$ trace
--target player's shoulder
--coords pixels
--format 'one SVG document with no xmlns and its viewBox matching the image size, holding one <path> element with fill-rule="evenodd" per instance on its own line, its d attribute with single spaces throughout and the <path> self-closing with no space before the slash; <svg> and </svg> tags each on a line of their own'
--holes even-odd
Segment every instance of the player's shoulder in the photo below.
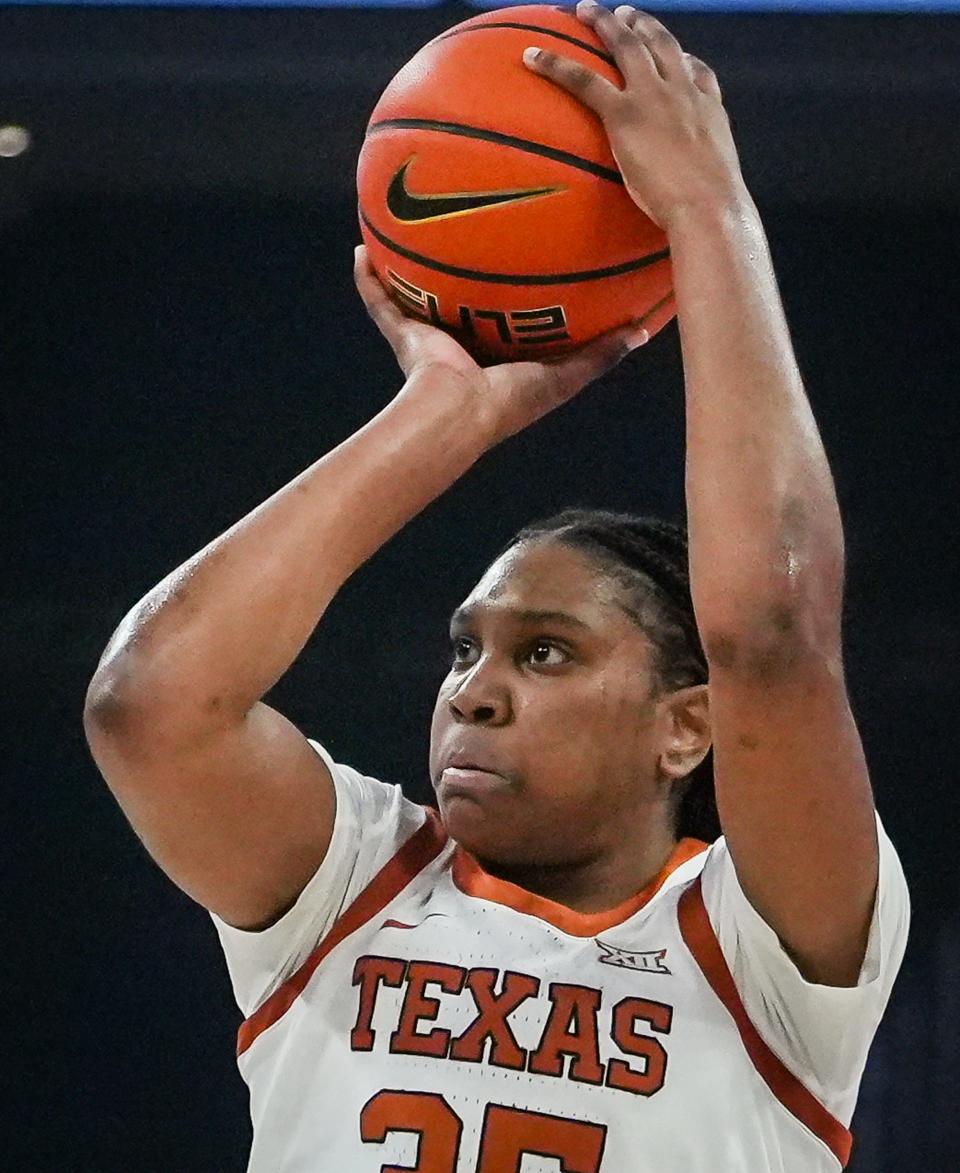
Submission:
<svg viewBox="0 0 960 1173">
<path fill-rule="evenodd" d="M 352 843 L 363 855 L 371 855 L 381 865 L 389 861 L 393 853 L 403 852 L 404 861 L 417 853 L 418 845 L 432 858 L 447 842 L 446 832 L 436 811 L 407 797 L 401 783 L 384 781 L 349 764 L 335 760 L 325 745 L 309 737 L 307 742 L 325 762 L 332 778 L 336 797 L 334 838 L 337 843 Z"/>
<path fill-rule="evenodd" d="M 700 874 L 705 885 L 724 872 L 729 872 L 736 876 L 737 869 L 725 836 L 721 835 L 691 862 L 696 868 L 687 878 L 692 878 Z M 881 872 L 888 886 L 907 889 L 901 861 L 895 846 L 887 832 L 878 812 L 874 811 Z M 770 862 L 775 866 L 776 858 L 773 854 Z"/>
<path fill-rule="evenodd" d="M 338 802 L 338 810 L 342 806 L 346 808 L 345 814 L 351 811 L 362 812 L 365 817 L 388 817 L 401 814 L 414 815 L 424 809 L 407 798 L 398 782 L 387 782 L 363 772 L 354 766 L 335 760 L 329 750 L 320 741 L 307 737 L 308 743 L 325 763 L 333 780 Z"/>
<path fill-rule="evenodd" d="M 672 893 L 676 897 L 702 874 L 708 862 L 715 854 L 722 841 L 722 837 L 712 843 L 693 838 L 682 838 L 677 844 L 669 861 L 660 876 L 654 881 L 656 896 Z"/>
</svg>

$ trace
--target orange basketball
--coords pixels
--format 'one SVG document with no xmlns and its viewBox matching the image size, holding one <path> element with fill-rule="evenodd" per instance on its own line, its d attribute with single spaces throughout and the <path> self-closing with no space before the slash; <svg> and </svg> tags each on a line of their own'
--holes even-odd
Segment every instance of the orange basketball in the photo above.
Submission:
<svg viewBox="0 0 960 1173">
<path fill-rule="evenodd" d="M 391 81 L 372 112 L 357 165 L 360 229 L 377 275 L 403 309 L 449 329 L 481 360 L 537 358 L 562 353 L 614 327 L 641 317 L 651 336 L 673 317 L 672 277 L 665 234 L 630 200 L 598 117 L 555 84 L 531 72 L 521 61 L 524 48 L 535 45 L 570 57 L 622 87 L 622 78 L 598 36 L 571 13 L 544 4 L 489 11 L 456 25 L 424 46 Z"/>
</svg>

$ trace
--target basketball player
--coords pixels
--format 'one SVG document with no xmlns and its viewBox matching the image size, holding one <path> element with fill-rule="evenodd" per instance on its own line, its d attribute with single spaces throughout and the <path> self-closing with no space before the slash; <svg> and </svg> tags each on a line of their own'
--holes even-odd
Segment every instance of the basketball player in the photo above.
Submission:
<svg viewBox="0 0 960 1173">
<path fill-rule="evenodd" d="M 901 867 L 875 812 L 866 765 L 844 686 L 840 629 L 844 542 L 831 474 L 794 360 L 760 221 L 743 181 L 715 76 L 649 15 L 582 4 L 578 15 L 602 36 L 626 81 L 622 91 L 552 53 L 528 59 L 530 67 L 575 95 L 602 118 L 632 198 L 669 234 L 686 379 L 688 540 L 669 524 L 602 512 L 570 511 L 531 525 L 508 543 L 453 615 L 450 669 L 436 700 L 429 765 L 439 814 L 343 764 L 260 701 L 297 656 L 339 587 L 374 551 L 492 447 L 572 396 L 644 336 L 623 330 L 554 365 L 523 363 L 480 370 L 448 335 L 399 314 L 357 250 L 357 285 L 407 376 L 402 392 L 368 424 L 161 582 L 119 626 L 90 688 L 84 723 L 93 754 L 132 825 L 167 875 L 212 913 L 243 1015 L 237 1058 L 251 1095 L 253 1173 L 331 1170 L 337 1173 L 816 1173 L 845 1165 L 859 1077 L 906 945 L 908 898 Z M 712 786 L 720 825 L 711 827 Z"/>
</svg>

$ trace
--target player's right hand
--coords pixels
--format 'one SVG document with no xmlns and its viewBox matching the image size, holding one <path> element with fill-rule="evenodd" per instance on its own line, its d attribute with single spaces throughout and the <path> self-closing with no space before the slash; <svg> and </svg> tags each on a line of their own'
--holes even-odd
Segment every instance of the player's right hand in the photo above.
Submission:
<svg viewBox="0 0 960 1173">
<path fill-rule="evenodd" d="M 523 361 L 481 367 L 452 336 L 423 320 L 405 315 L 391 300 L 372 268 L 364 245 L 356 247 L 354 275 L 357 288 L 373 321 L 389 343 L 407 379 L 406 391 L 419 382 L 450 381 L 463 391 L 470 405 L 464 416 L 464 425 L 477 424 L 490 447 L 517 433 L 573 397 L 649 338 L 648 331 L 635 324 L 613 330 L 568 354 L 545 362 Z"/>
<path fill-rule="evenodd" d="M 559 54 L 531 46 L 522 57 L 528 68 L 560 86 L 601 119 L 627 190 L 634 202 L 669 235 L 672 222 L 690 208 L 735 207 L 749 200 L 720 87 L 712 68 L 684 50 L 670 31 L 651 15 L 623 3 L 612 12 L 594 0 L 581 0 L 576 9 L 577 18 L 595 31 L 608 50 L 624 80 L 622 89 L 593 70 Z"/>
</svg>

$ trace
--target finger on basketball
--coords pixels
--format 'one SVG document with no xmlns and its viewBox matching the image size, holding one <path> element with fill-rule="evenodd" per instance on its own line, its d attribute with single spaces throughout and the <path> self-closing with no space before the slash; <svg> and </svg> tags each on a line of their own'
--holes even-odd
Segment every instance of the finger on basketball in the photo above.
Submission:
<svg viewBox="0 0 960 1173">
<path fill-rule="evenodd" d="M 601 76 L 569 59 L 539 48 L 529 47 L 523 53 L 524 64 L 533 71 L 544 76 L 566 90 L 602 118 L 611 111 L 613 103 L 619 95 L 618 89 Z"/>
<path fill-rule="evenodd" d="M 585 0 L 577 6 L 576 14 L 579 19 L 593 29 L 609 50 L 618 68 L 628 85 L 643 82 L 658 76 L 657 65 L 642 39 L 636 36 L 626 22 L 618 14 L 626 9 L 630 12 L 635 11 L 627 6 L 621 6 L 615 13 L 589 0 Z"/>
<path fill-rule="evenodd" d="M 635 322 L 607 332 L 568 355 L 552 362 L 554 378 L 563 395 L 573 394 L 577 390 L 598 378 L 616 365 L 632 351 L 648 342 L 650 335 L 649 331 Z"/>
<path fill-rule="evenodd" d="M 722 95 L 718 80 L 713 70 L 704 62 L 698 58 L 689 54 L 685 55 L 695 83 L 701 91 L 722 100 Z"/>
<path fill-rule="evenodd" d="M 640 325 L 648 331 L 651 338 L 655 335 L 675 317 L 677 312 L 675 296 L 672 290 L 648 311 L 643 316 L 640 320 Z"/>
<path fill-rule="evenodd" d="M 641 41 L 653 60 L 661 77 L 667 80 L 679 77 L 689 77 L 690 73 L 685 54 L 676 38 L 661 22 L 651 15 L 626 5 L 621 5 L 615 11 Z"/>
<path fill-rule="evenodd" d="M 404 321 L 403 315 L 390 299 L 371 266 L 365 245 L 358 245 L 355 250 L 354 277 L 357 289 L 369 314 L 382 333 L 390 340 Z"/>
</svg>

